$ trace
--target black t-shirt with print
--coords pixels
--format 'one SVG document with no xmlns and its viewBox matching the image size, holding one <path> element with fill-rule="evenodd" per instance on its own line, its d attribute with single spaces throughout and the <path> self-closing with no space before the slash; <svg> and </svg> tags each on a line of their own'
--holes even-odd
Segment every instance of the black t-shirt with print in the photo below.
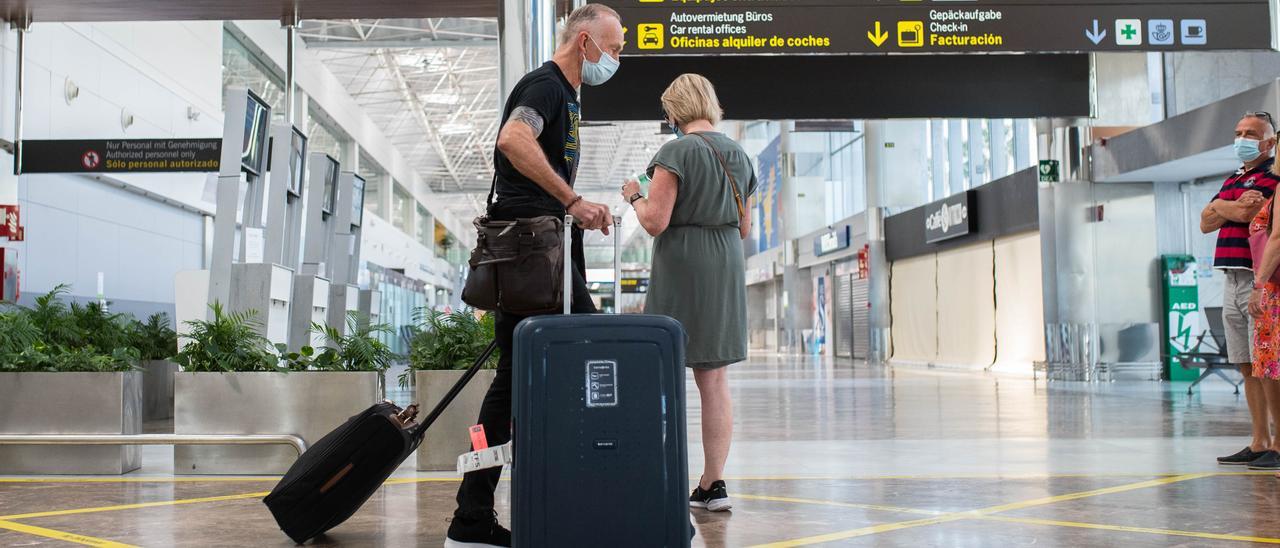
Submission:
<svg viewBox="0 0 1280 548">
<path fill-rule="evenodd" d="M 579 163 L 580 145 L 579 141 L 580 107 L 577 94 L 555 62 L 547 62 L 537 69 L 525 75 L 512 90 L 502 113 L 502 121 L 506 121 L 517 107 L 529 107 L 536 111 L 545 122 L 538 141 L 551 166 L 572 187 Z M 496 218 L 508 218 L 541 215 L 564 215 L 564 206 L 534 182 L 516 169 L 502 151 L 495 149 L 496 202 L 489 213 Z"/>
</svg>

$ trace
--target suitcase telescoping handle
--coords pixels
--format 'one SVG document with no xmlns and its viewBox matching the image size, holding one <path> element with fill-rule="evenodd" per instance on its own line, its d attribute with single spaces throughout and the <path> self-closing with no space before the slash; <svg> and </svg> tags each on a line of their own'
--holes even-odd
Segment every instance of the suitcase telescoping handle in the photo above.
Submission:
<svg viewBox="0 0 1280 548">
<path fill-rule="evenodd" d="M 431 411 L 417 426 L 412 435 L 419 435 L 432 425 L 477 373 L 492 356 L 497 347 L 497 339 L 491 342 L 477 359 L 466 371 L 463 375 L 450 389 Z"/>
<path fill-rule="evenodd" d="M 571 215 L 565 215 L 564 232 L 562 243 L 563 254 L 562 271 L 563 313 L 567 315 L 571 313 L 571 305 L 573 285 L 572 268 L 572 229 L 574 222 L 574 217 Z"/>
<path fill-rule="evenodd" d="M 573 287 L 572 268 L 572 229 L 575 218 L 571 215 L 566 215 L 564 224 L 563 249 L 563 314 L 570 314 Z M 613 277 L 614 309 L 615 313 L 620 313 L 621 287 L 621 272 L 620 255 L 621 233 L 621 215 L 613 215 Z"/>
</svg>

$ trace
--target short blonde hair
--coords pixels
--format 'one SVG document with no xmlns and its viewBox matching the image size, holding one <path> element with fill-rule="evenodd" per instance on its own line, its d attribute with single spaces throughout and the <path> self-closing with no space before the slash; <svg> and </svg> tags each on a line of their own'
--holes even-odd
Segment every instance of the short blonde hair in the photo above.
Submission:
<svg viewBox="0 0 1280 548">
<path fill-rule="evenodd" d="M 559 44 L 564 45 L 577 36 L 579 32 L 583 31 L 593 22 L 603 17 L 611 17 L 621 22 L 621 17 L 616 11 L 609 7 L 598 3 L 588 3 L 574 10 L 568 15 L 560 32 Z"/>
<path fill-rule="evenodd" d="M 680 125 L 699 120 L 707 120 L 714 124 L 720 123 L 724 115 L 714 88 L 710 81 L 698 74 L 686 73 L 677 77 L 661 95 L 662 108 L 675 124 Z"/>
</svg>

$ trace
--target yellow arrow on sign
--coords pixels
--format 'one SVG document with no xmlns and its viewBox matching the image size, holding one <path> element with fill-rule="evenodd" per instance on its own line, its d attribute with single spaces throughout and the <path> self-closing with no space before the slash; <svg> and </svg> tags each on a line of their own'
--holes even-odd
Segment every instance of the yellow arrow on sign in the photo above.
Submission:
<svg viewBox="0 0 1280 548">
<path fill-rule="evenodd" d="M 877 47 L 882 46 L 889 37 L 889 33 L 882 31 L 881 21 L 876 21 L 875 24 L 874 31 L 868 31 L 867 34 L 868 39 Z"/>
</svg>

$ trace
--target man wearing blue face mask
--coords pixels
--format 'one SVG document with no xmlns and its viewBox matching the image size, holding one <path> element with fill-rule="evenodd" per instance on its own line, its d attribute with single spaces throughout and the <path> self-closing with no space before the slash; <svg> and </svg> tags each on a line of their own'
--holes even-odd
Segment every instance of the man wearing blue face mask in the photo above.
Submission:
<svg viewBox="0 0 1280 548">
<path fill-rule="evenodd" d="M 494 154 L 495 178 L 487 215 L 495 221 L 572 214 L 579 226 L 573 230 L 572 253 L 573 280 L 572 311 L 576 313 L 596 312 L 585 279 L 585 261 L 582 239 L 583 230 L 600 230 L 607 234 L 614 221 L 608 206 L 586 200 L 574 191 L 575 176 L 580 162 L 580 107 L 577 89 L 582 85 L 603 85 L 618 68 L 624 41 L 620 17 L 613 9 L 597 4 L 588 4 L 573 11 L 566 20 L 554 58 L 523 77 L 513 89 L 506 103 Z M 497 522 L 493 498 L 502 468 L 492 468 L 466 474 L 457 495 L 458 507 L 448 530 L 445 547 L 511 546 L 511 533 Z M 483 401 L 479 419 L 491 447 L 511 441 L 513 331 L 524 317 L 497 311 L 494 331 L 500 354 L 495 378 Z"/>
<path fill-rule="evenodd" d="M 1239 122 L 1235 131 L 1234 152 L 1243 165 L 1224 182 L 1221 190 L 1201 214 L 1201 228 L 1203 233 L 1218 232 L 1214 266 L 1225 274 L 1225 292 L 1222 311 L 1229 362 L 1238 366 L 1245 379 L 1245 394 L 1251 416 L 1253 436 L 1249 446 L 1232 455 L 1218 458 L 1219 464 L 1247 466 L 1254 469 L 1280 470 L 1280 436 L 1273 438 L 1270 432 L 1268 414 L 1269 399 L 1280 399 L 1280 393 L 1270 395 L 1261 379 L 1253 376 L 1252 355 L 1252 328 L 1248 305 L 1254 282 L 1253 263 L 1249 247 L 1249 224 L 1274 192 L 1280 179 L 1271 173 L 1276 137 L 1274 121 L 1268 112 L 1247 113 Z M 1271 402 L 1272 407 L 1280 406 L 1280 402 Z"/>
</svg>

